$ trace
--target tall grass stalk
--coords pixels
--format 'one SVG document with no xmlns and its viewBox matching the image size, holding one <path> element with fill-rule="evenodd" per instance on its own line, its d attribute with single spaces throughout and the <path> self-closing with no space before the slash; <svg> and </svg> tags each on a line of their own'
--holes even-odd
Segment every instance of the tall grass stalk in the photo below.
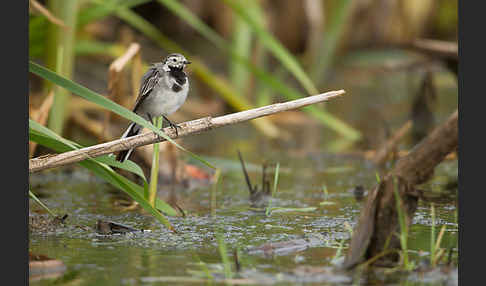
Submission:
<svg viewBox="0 0 486 286">
<path fill-rule="evenodd" d="M 408 244 L 407 246 L 408 238 L 408 228 L 406 220 L 406 216 L 402 208 L 402 203 L 401 198 L 398 192 L 397 180 L 394 176 L 393 180 L 394 186 L 394 192 L 396 204 L 396 208 L 398 213 L 398 217 L 400 229 L 399 237 L 402 249 L 401 254 L 403 266 L 407 270 L 411 269 L 412 264 L 409 264 L 408 253 Z"/>
<path fill-rule="evenodd" d="M 437 238 L 437 240 L 435 236 L 436 223 L 436 219 L 435 208 L 434 203 L 431 203 L 431 229 L 430 250 L 430 266 L 435 267 L 439 259 L 443 253 L 444 249 L 441 249 L 440 246 L 442 239 L 443 236 L 446 229 L 446 225 L 443 225 L 441 229 Z"/>
<path fill-rule="evenodd" d="M 56 217 L 56 214 L 52 211 L 41 201 L 35 195 L 30 189 L 29 192 L 29 197 L 32 199 L 48 212 L 51 216 Z"/>
<path fill-rule="evenodd" d="M 256 106 L 263 106 L 268 105 L 272 103 L 272 99 L 273 93 L 271 89 L 267 85 L 262 82 L 254 81 L 255 90 L 254 92 L 256 101 L 255 102 Z M 255 65 L 259 66 L 263 69 L 266 70 L 269 55 L 266 49 L 264 44 L 260 41 L 255 41 L 253 50 L 252 55 Z M 251 1 L 251 7 L 249 7 L 249 11 L 253 16 L 260 26 L 267 27 L 267 21 L 266 16 L 262 8 L 262 2 L 257 0 L 255 1 Z M 282 66 L 278 66 L 274 73 L 277 78 L 281 78 L 281 77 L 286 69 Z M 237 18 L 241 21 L 244 21 L 240 18 Z"/>
<path fill-rule="evenodd" d="M 279 162 L 277 162 L 275 169 L 274 181 L 273 186 L 271 197 L 269 201 L 268 205 L 265 213 L 267 217 L 270 213 L 271 208 L 271 204 L 272 200 L 277 192 L 277 188 L 279 176 Z M 262 188 L 264 187 L 263 185 Z"/>
<path fill-rule="evenodd" d="M 430 205 L 431 211 L 431 228 L 430 247 L 430 264 L 433 265 L 435 252 L 435 210 L 434 203 L 431 203 L 431 207 Z"/>
<path fill-rule="evenodd" d="M 221 0 L 230 7 L 231 7 L 233 11 L 251 27 L 255 34 L 255 35 L 265 46 L 297 80 L 307 92 L 310 95 L 318 94 L 318 91 L 314 84 L 311 80 L 309 76 L 305 73 L 297 59 L 270 33 L 262 26 L 260 22 L 256 20 L 253 14 L 248 11 L 251 9 L 247 9 L 247 5 L 242 5 L 238 1 L 232 0 Z M 165 0 L 158 0 L 163 1 Z"/>
<path fill-rule="evenodd" d="M 332 257 L 332 261 L 334 261 L 340 257 L 341 255 L 344 243 L 344 239 L 342 239 L 333 258 Z"/>
<path fill-rule="evenodd" d="M 224 239 L 221 234 L 217 233 L 216 236 L 218 245 L 218 249 L 221 257 L 224 271 L 225 278 L 230 280 L 233 276 L 233 274 L 231 269 L 231 265 L 227 252 L 227 248 Z"/>
<path fill-rule="evenodd" d="M 157 0 L 162 4 L 185 21 L 188 24 L 210 41 L 218 48 L 229 54 L 233 60 L 246 67 L 260 80 L 264 82 L 270 87 L 284 96 L 288 99 L 296 99 L 301 98 L 305 95 L 278 79 L 270 73 L 256 66 L 247 58 L 242 57 L 234 51 L 232 45 L 189 10 L 183 5 L 173 0 Z M 265 46 L 282 64 L 301 84 L 309 94 L 318 94 L 317 90 L 310 79 L 305 73 L 296 59 L 267 31 L 256 21 L 252 17 L 245 8 L 232 1 L 222 0 L 236 12 L 240 17 L 246 21 L 253 30 L 254 33 Z M 308 112 L 313 116 L 320 120 L 322 124 L 334 130 L 348 139 L 354 141 L 361 138 L 361 133 L 331 114 L 314 106 L 307 106 L 301 110 Z M 262 120 L 255 120 L 255 124 Z"/>
<path fill-rule="evenodd" d="M 251 30 L 247 23 L 238 17 L 233 17 L 234 21 L 234 28 L 232 44 L 234 49 L 236 53 L 243 57 L 249 58 L 251 50 L 252 36 Z M 250 75 L 247 69 L 238 63 L 234 61 L 230 61 L 229 64 L 230 79 L 234 87 L 238 90 L 242 91 L 245 96 L 249 90 L 249 85 Z M 253 1 L 248 1 L 249 4 L 253 4 Z M 237 0 L 242 2 L 247 0 Z"/>
<path fill-rule="evenodd" d="M 63 21 L 68 28 L 66 29 L 53 23 L 48 23 L 46 43 L 46 61 L 47 67 L 68 78 L 71 78 L 74 66 L 74 51 L 76 26 L 78 6 L 78 0 L 49 0 L 48 4 L 48 8 L 54 16 Z M 56 87 L 55 92 L 54 101 L 49 114 L 48 123 L 48 127 L 59 135 L 63 129 L 69 97 L 68 91 Z M 46 91 L 52 89 L 53 85 L 46 81 L 45 86 Z"/>
<path fill-rule="evenodd" d="M 436 266 L 439 260 L 442 256 L 445 250 L 444 248 L 440 248 L 441 242 L 446 229 L 446 225 L 443 225 L 440 231 L 435 244 L 434 248 L 435 252 L 431 265 L 434 267 Z"/>
<path fill-rule="evenodd" d="M 148 200 L 150 204 L 154 207 L 155 207 L 155 200 L 157 192 L 158 179 L 159 165 L 159 153 L 160 155 L 159 149 L 160 143 L 156 143 L 154 144 L 153 145 L 153 153 L 151 170 L 151 174 L 149 188 L 149 196 Z M 159 129 L 163 128 L 162 127 L 163 118 L 162 117 L 158 117 L 153 119 L 154 122 L 153 122 L 155 126 Z"/>
<path fill-rule="evenodd" d="M 212 188 L 211 186 L 210 202 L 211 216 L 213 216 L 213 218 L 216 214 L 216 196 L 220 182 L 221 178 L 221 169 L 219 168 L 217 168 L 214 177 L 214 182 Z"/>
<path fill-rule="evenodd" d="M 338 46 L 341 37 L 344 31 L 344 29 L 354 1 L 350 0 L 339 0 L 335 1 L 332 1 L 331 9 L 326 9 L 327 15 L 330 21 L 326 26 L 322 40 L 317 57 L 313 62 L 310 73 L 313 80 L 319 86 L 323 81 L 335 56 L 335 52 Z M 330 3 L 326 0 L 326 4 Z"/>
<path fill-rule="evenodd" d="M 324 195 L 324 200 L 328 200 L 329 195 L 328 190 L 326 185 L 324 184 L 322 187 L 322 191 Z"/>
<path fill-rule="evenodd" d="M 199 265 L 208 280 L 208 284 L 206 285 L 213 285 L 212 281 L 214 280 L 214 277 L 209 270 L 209 269 L 206 263 L 202 261 L 198 255 L 196 254 L 194 254 L 194 259 L 197 260 L 197 265 Z"/>
</svg>

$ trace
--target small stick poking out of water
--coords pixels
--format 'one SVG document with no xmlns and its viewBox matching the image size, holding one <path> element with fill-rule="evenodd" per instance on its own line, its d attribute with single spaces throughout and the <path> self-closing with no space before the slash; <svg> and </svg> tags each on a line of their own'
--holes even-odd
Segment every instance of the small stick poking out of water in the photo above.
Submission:
<svg viewBox="0 0 486 286">
<path fill-rule="evenodd" d="M 106 221 L 98 220 L 95 229 L 99 234 L 107 235 L 119 233 L 120 234 L 131 232 L 143 232 L 143 230 L 139 230 L 128 226 L 113 222 L 109 221 Z"/>
<path fill-rule="evenodd" d="M 253 186 L 250 179 L 246 169 L 244 161 L 239 150 L 238 151 L 238 155 L 242 168 L 249 191 L 250 195 L 250 203 L 251 207 L 256 208 L 265 208 L 268 203 L 268 199 L 271 195 L 270 188 L 270 182 L 266 178 L 266 173 L 267 165 L 265 162 L 262 167 L 262 186 L 260 191 L 257 185 Z"/>
<path fill-rule="evenodd" d="M 253 188 L 249 177 L 245 167 L 245 165 L 240 152 L 238 149 L 238 156 L 240 161 L 247 185 L 249 189 L 250 194 L 254 194 L 256 190 Z"/>
</svg>

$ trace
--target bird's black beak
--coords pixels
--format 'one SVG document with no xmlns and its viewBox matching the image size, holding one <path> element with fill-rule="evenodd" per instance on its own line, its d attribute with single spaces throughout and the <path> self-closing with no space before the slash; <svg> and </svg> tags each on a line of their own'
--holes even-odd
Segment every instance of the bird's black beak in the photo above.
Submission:
<svg viewBox="0 0 486 286">
<path fill-rule="evenodd" d="M 191 62 L 186 60 L 184 63 L 184 64 L 188 65 L 186 64 L 191 64 Z"/>
</svg>

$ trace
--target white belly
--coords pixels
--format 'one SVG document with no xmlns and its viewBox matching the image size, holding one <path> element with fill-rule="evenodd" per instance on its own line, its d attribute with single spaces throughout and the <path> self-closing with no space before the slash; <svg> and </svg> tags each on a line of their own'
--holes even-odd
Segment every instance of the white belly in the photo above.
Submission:
<svg viewBox="0 0 486 286">
<path fill-rule="evenodd" d="M 189 88 L 187 80 L 179 92 L 175 92 L 168 88 L 164 88 L 160 91 L 156 93 L 152 92 L 149 96 L 144 102 L 142 110 L 151 114 L 152 117 L 167 116 L 173 113 L 179 109 L 183 104 L 186 100 Z M 146 114 L 140 114 L 143 116 Z"/>
</svg>

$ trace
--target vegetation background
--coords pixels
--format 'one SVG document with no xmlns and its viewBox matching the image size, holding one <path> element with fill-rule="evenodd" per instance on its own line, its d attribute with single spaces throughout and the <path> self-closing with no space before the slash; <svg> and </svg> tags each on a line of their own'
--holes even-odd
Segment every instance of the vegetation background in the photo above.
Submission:
<svg viewBox="0 0 486 286">
<path fill-rule="evenodd" d="M 181 109 L 170 117 L 177 123 L 207 116 L 216 116 L 339 89 L 346 89 L 346 95 L 328 104 L 320 104 L 255 120 L 233 127 L 242 128 L 240 132 L 221 130 L 211 135 L 177 139 L 179 145 L 163 144 L 138 148 L 129 162 L 119 164 L 108 155 L 79 163 L 100 178 L 125 193 L 169 228 L 173 228 L 165 216 L 174 216 L 178 214 L 174 192 L 163 199 L 154 195 L 158 184 L 204 177 L 216 186 L 221 173 L 221 169 L 211 170 L 203 166 L 212 164 L 216 158 L 230 157 L 235 162 L 236 150 L 241 150 L 247 161 L 263 161 L 271 148 L 296 156 L 312 156 L 317 152 L 358 155 L 368 159 L 398 130 L 412 120 L 412 132 L 400 146 L 401 150 L 409 150 L 457 108 L 457 56 L 451 64 L 450 55 L 424 48 L 438 44 L 439 49 L 458 40 L 457 1 L 444 0 L 180 0 L 29 0 L 29 157 L 34 158 L 50 153 L 63 152 L 119 138 L 131 120 L 138 120 L 130 111 L 137 97 L 141 77 L 151 63 L 159 62 L 169 53 L 180 52 L 193 63 L 187 67 L 191 85 L 188 99 Z M 181 152 L 180 144 L 192 152 Z M 156 130 L 154 126 L 144 123 L 148 129 Z M 31 197 L 38 202 L 36 195 L 30 191 Z"/>
</svg>

